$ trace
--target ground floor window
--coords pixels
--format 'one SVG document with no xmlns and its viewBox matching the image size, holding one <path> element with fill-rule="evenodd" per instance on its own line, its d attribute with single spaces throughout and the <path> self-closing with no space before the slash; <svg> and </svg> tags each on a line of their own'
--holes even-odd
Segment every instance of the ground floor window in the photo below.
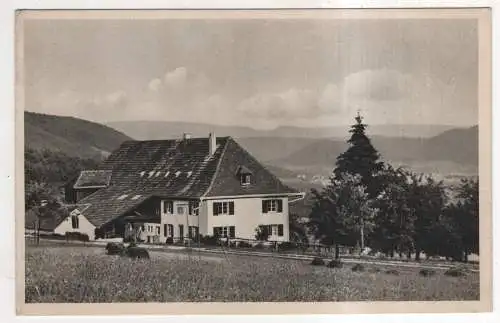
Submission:
<svg viewBox="0 0 500 323">
<path fill-rule="evenodd" d="M 271 236 L 277 236 L 281 237 L 284 236 L 284 225 L 282 224 L 274 224 L 270 225 L 263 225 L 259 226 L 265 228 L 267 233 Z"/>
<path fill-rule="evenodd" d="M 225 238 L 229 237 L 230 238 L 235 238 L 235 226 L 226 226 L 222 227 L 215 227 L 213 228 L 214 234 L 214 236 Z"/>
<path fill-rule="evenodd" d="M 189 232 L 188 230 L 189 236 L 189 238 L 192 239 L 198 237 L 199 231 L 199 230 L 197 226 L 189 226 Z"/>
<path fill-rule="evenodd" d="M 169 237 L 173 237 L 174 235 L 174 226 L 172 224 L 168 224 L 167 226 L 166 224 L 167 228 L 166 235 Z"/>
</svg>

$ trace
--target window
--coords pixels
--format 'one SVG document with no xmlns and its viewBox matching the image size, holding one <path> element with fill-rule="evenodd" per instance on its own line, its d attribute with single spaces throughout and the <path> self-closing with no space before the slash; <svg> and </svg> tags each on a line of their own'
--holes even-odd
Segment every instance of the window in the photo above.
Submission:
<svg viewBox="0 0 500 323">
<path fill-rule="evenodd" d="M 190 201 L 189 204 L 189 215 L 193 215 L 198 216 L 199 214 L 199 201 Z"/>
<path fill-rule="evenodd" d="M 185 215 L 186 213 L 186 205 L 184 204 L 181 204 L 177 205 L 177 214 L 180 215 Z"/>
<path fill-rule="evenodd" d="M 266 213 L 273 212 L 279 213 L 283 212 L 283 201 L 280 199 L 271 199 L 267 200 L 263 200 L 262 203 L 262 213 Z"/>
<path fill-rule="evenodd" d="M 71 217 L 72 227 L 74 229 L 78 229 L 79 227 L 79 219 L 78 215 L 74 215 Z"/>
<path fill-rule="evenodd" d="M 241 174 L 240 181 L 241 179 L 241 185 L 246 186 L 246 185 L 250 185 L 251 183 L 251 175 L 249 174 Z"/>
<path fill-rule="evenodd" d="M 213 214 L 214 216 L 223 215 L 234 215 L 234 203 L 235 202 L 232 201 L 228 202 L 214 202 L 213 205 Z"/>
<path fill-rule="evenodd" d="M 163 208 L 165 213 L 169 214 L 173 214 L 173 201 L 163 201 Z"/>
<path fill-rule="evenodd" d="M 184 225 L 180 224 L 182 225 L 179 225 L 179 236 L 181 239 L 184 238 Z"/>
<path fill-rule="evenodd" d="M 198 227 L 194 226 L 189 226 L 188 235 L 189 233 L 189 238 L 193 238 L 198 237 Z"/>
<path fill-rule="evenodd" d="M 168 228 L 167 224 L 164 224 L 164 236 L 167 237 L 168 229 Z"/>
<path fill-rule="evenodd" d="M 157 226 L 156 229 L 156 234 L 159 235 L 160 235 L 160 226 Z"/>
<path fill-rule="evenodd" d="M 278 236 L 282 237 L 283 235 L 284 237 L 284 228 L 283 224 L 279 224 L 278 227 Z"/>
<path fill-rule="evenodd" d="M 221 238 L 225 238 L 229 237 L 230 238 L 235 238 L 235 228 L 234 226 L 231 226 L 227 227 L 215 227 L 213 228 L 214 236 L 220 237 Z"/>
<path fill-rule="evenodd" d="M 278 234 L 278 226 L 276 225 L 272 225 L 271 228 L 271 235 L 273 236 L 277 236 Z"/>
</svg>

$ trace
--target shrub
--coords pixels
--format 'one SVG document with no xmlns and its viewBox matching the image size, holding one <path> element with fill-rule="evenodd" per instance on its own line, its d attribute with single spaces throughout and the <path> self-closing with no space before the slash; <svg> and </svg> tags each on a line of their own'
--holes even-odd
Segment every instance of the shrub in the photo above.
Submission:
<svg viewBox="0 0 500 323">
<path fill-rule="evenodd" d="M 149 255 L 148 251 L 144 248 L 140 247 L 128 247 L 126 250 L 126 255 L 131 258 L 136 259 L 149 259 Z"/>
<path fill-rule="evenodd" d="M 129 248 L 133 247 L 137 247 L 137 243 L 133 241 L 132 242 L 131 241 L 127 247 Z"/>
<path fill-rule="evenodd" d="M 385 271 L 385 273 L 390 275 L 394 275 L 398 276 L 399 275 L 399 271 L 398 271 L 394 269 L 387 269 L 389 270 Z"/>
<path fill-rule="evenodd" d="M 217 237 L 213 236 L 204 236 L 200 237 L 200 243 L 201 243 L 208 246 L 216 246 L 219 244 L 219 240 Z"/>
<path fill-rule="evenodd" d="M 341 268 L 343 267 L 343 263 L 339 260 L 331 260 L 327 265 L 328 268 Z"/>
<path fill-rule="evenodd" d="M 264 249 L 265 247 L 263 243 L 261 242 L 258 243 L 253 246 L 253 248 L 258 249 Z"/>
<path fill-rule="evenodd" d="M 251 248 L 252 246 L 251 244 L 245 241 L 241 241 L 238 243 L 238 247 L 241 248 Z"/>
<path fill-rule="evenodd" d="M 464 276 L 466 275 L 466 271 L 464 268 L 458 267 L 452 267 L 454 268 L 450 268 L 444 272 L 444 276 L 445 275 L 453 277 L 457 277 Z"/>
<path fill-rule="evenodd" d="M 172 237 L 168 237 L 166 240 L 166 244 L 173 244 L 173 238 Z"/>
<path fill-rule="evenodd" d="M 354 272 L 363 272 L 365 269 L 364 265 L 360 264 L 356 264 L 350 269 Z"/>
<path fill-rule="evenodd" d="M 419 270 L 419 275 L 425 277 L 427 277 L 435 275 L 436 272 L 435 271 L 430 269 L 424 269 L 426 268 Z"/>
<path fill-rule="evenodd" d="M 66 232 L 65 235 L 66 240 L 73 240 L 87 242 L 89 241 L 89 236 L 86 234 L 78 232 Z"/>
<path fill-rule="evenodd" d="M 108 255 L 121 255 L 124 251 L 125 247 L 124 247 L 123 243 L 113 242 L 108 242 L 105 248 Z"/>
<path fill-rule="evenodd" d="M 281 251 L 286 251 L 295 250 L 297 249 L 297 245 L 295 243 L 291 242 L 283 242 L 278 245 L 278 250 Z"/>
<path fill-rule="evenodd" d="M 319 257 L 315 257 L 311 262 L 311 265 L 316 266 L 321 266 L 325 265 L 325 263 L 323 259 L 324 258 Z"/>
</svg>

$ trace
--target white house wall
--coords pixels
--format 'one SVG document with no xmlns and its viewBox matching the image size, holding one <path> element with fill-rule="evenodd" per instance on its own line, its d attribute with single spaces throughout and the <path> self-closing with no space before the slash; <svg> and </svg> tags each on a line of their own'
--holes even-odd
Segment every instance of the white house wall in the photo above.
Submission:
<svg viewBox="0 0 500 323">
<path fill-rule="evenodd" d="M 213 227 L 235 226 L 235 234 L 236 238 L 249 239 L 255 239 L 255 229 L 260 225 L 283 225 L 283 236 L 270 236 L 268 240 L 279 241 L 289 241 L 289 221 L 288 198 L 276 198 L 268 197 L 274 199 L 281 199 L 283 202 L 283 209 L 281 213 L 274 212 L 262 213 L 262 202 L 263 198 L 247 198 L 225 199 L 214 199 L 206 200 L 207 229 L 203 231 L 199 231 L 203 234 L 213 235 Z M 213 203 L 218 202 L 229 202 L 234 201 L 234 215 L 213 215 Z"/>
<path fill-rule="evenodd" d="M 54 229 L 54 233 L 64 235 L 68 232 L 79 232 L 83 234 L 87 234 L 89 236 L 89 240 L 95 240 L 95 226 L 88 221 L 81 213 L 73 212 L 65 219 Z M 73 214 L 78 216 L 79 228 L 72 228 L 72 218 Z"/>
</svg>

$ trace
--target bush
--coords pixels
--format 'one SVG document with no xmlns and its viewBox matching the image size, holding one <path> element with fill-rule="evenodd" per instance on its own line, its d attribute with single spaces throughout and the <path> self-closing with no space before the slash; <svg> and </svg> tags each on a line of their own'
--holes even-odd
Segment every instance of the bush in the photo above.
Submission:
<svg viewBox="0 0 500 323">
<path fill-rule="evenodd" d="M 251 248 L 252 246 L 251 244 L 245 241 L 241 241 L 238 243 L 238 247 L 241 248 Z"/>
<path fill-rule="evenodd" d="M 436 272 L 434 270 L 428 269 L 421 269 L 419 272 L 419 274 L 420 276 L 427 277 L 435 275 Z"/>
<path fill-rule="evenodd" d="M 140 247 L 128 247 L 126 250 L 126 255 L 131 258 L 136 259 L 149 259 L 149 255 L 148 251 L 144 248 Z"/>
<path fill-rule="evenodd" d="M 65 235 L 66 240 L 73 240 L 87 242 L 89 241 L 89 236 L 86 234 L 78 232 L 66 232 Z"/>
<path fill-rule="evenodd" d="M 265 247 L 263 243 L 260 242 L 256 244 L 252 247 L 255 249 L 264 249 Z"/>
<path fill-rule="evenodd" d="M 339 260 L 331 260 L 327 265 L 328 268 L 341 268 L 343 267 L 343 263 Z"/>
<path fill-rule="evenodd" d="M 123 243 L 112 242 L 108 242 L 105 248 L 108 255 L 120 255 L 124 252 L 125 248 Z"/>
<path fill-rule="evenodd" d="M 354 272 L 363 272 L 365 269 L 364 265 L 360 264 L 356 264 L 350 269 Z"/>
<path fill-rule="evenodd" d="M 464 276 L 466 275 L 466 271 L 464 268 L 458 267 L 453 267 L 455 268 L 450 268 L 444 272 L 444 275 L 453 277 L 457 277 Z"/>
<path fill-rule="evenodd" d="M 311 265 L 316 266 L 324 266 L 325 264 L 324 260 L 322 260 L 324 259 L 320 257 L 316 257 L 312 260 Z"/>
<path fill-rule="evenodd" d="M 133 241 L 131 242 L 130 242 L 128 246 L 127 247 L 127 248 L 136 247 L 137 247 L 137 243 Z"/>
<path fill-rule="evenodd" d="M 295 250 L 297 249 L 297 245 L 295 243 L 291 242 L 283 242 L 278 245 L 278 250 L 281 251 L 286 251 Z"/>
<path fill-rule="evenodd" d="M 219 240 L 217 237 L 213 236 L 201 236 L 200 239 L 200 243 L 201 243 L 208 246 L 216 246 L 219 244 Z"/>
<path fill-rule="evenodd" d="M 172 245 L 173 243 L 173 238 L 172 237 L 168 237 L 166 240 L 166 244 Z"/>
<path fill-rule="evenodd" d="M 394 275 L 398 276 L 399 275 L 399 271 L 398 271 L 394 269 L 387 269 L 389 270 L 385 271 L 385 273 L 390 275 Z"/>
</svg>

